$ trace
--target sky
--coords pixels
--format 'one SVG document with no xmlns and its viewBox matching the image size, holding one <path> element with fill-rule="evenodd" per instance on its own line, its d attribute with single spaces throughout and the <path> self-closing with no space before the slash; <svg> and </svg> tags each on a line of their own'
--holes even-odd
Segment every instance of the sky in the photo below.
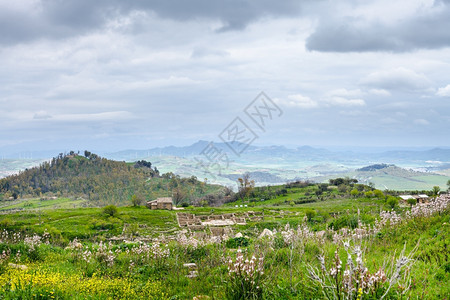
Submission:
<svg viewBox="0 0 450 300">
<path fill-rule="evenodd" d="M 389 147 L 422 147 L 449 146 L 450 102 L 450 0 L 380 0 L 374 1 L 352 0 L 333 1 L 319 0 L 222 0 L 128 0 L 24 0 L 18 1 L 0 0 L 0 153 L 46 150 L 83 150 L 116 151 L 126 149 L 143 149 L 171 145 L 189 145 L 199 140 L 220 141 L 220 135 L 238 116 L 255 134 L 254 145 Z M 246 113 L 245 109 L 262 91 L 279 110 L 261 129 Z"/>
</svg>

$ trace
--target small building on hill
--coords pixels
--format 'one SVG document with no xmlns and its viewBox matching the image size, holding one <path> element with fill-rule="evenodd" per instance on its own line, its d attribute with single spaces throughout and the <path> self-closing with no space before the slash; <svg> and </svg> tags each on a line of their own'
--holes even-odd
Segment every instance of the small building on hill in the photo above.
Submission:
<svg viewBox="0 0 450 300">
<path fill-rule="evenodd" d="M 429 196 L 424 194 L 421 194 L 413 196 L 417 199 L 418 203 L 428 203 L 429 199 Z"/>
<path fill-rule="evenodd" d="M 146 206 L 150 209 L 154 210 L 155 209 L 162 209 L 171 210 L 173 209 L 173 205 L 172 198 L 170 197 L 164 197 L 162 198 L 157 198 L 156 200 L 148 201 L 146 204 Z"/>
<path fill-rule="evenodd" d="M 418 195 L 400 195 L 399 197 L 406 202 L 407 200 L 411 199 L 415 199 L 417 203 L 427 203 L 429 199 L 430 198 L 426 195 L 424 194 L 420 194 Z"/>
<path fill-rule="evenodd" d="M 399 196 L 402 200 L 406 201 L 410 199 L 417 199 L 411 195 L 401 195 Z"/>
</svg>

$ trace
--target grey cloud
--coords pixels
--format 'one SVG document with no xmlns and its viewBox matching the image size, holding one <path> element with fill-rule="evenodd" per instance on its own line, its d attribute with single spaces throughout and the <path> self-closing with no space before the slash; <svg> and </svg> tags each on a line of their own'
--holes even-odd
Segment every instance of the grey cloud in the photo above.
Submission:
<svg viewBox="0 0 450 300">
<path fill-rule="evenodd" d="M 299 1 L 291 0 L 286 1 L 262 0 L 258 1 L 250 0 L 234 0 L 222 1 L 200 0 L 182 1 L 184 0 L 156 0 L 144 2 L 135 1 L 137 7 L 142 8 L 156 12 L 159 16 L 182 21 L 200 18 L 217 19 L 223 22 L 224 26 L 220 30 L 222 31 L 243 29 L 248 24 L 262 17 L 269 16 L 295 16 L 300 13 L 302 4 L 310 0 Z"/>
<path fill-rule="evenodd" d="M 112 15 L 113 10 L 106 8 L 103 10 L 100 5 L 101 1 L 92 6 L 90 1 L 69 1 L 45 0 L 40 3 L 41 7 L 30 7 L 26 10 L 22 10 L 6 7 L 0 7 L 0 44 L 15 44 L 30 41 L 37 39 L 46 38 L 52 39 L 78 35 L 99 27 Z"/>
<path fill-rule="evenodd" d="M 42 38 L 64 38 L 79 35 L 94 30 L 100 29 L 109 21 L 134 11 L 152 12 L 160 17 L 180 21 L 200 19 L 216 20 L 221 21 L 224 25 L 217 31 L 239 30 L 244 28 L 250 23 L 262 17 L 291 16 L 299 15 L 303 3 L 295 0 L 284 1 L 264 0 L 260 1 L 246 0 L 213 1 L 207 0 L 194 0 L 190 1 L 178 0 L 159 0 L 141 1 L 137 0 L 123 1 L 117 0 L 113 1 L 99 0 L 94 1 L 84 0 L 70 0 L 66 1 L 54 0 L 42 0 L 39 7 L 31 7 L 27 10 L 20 11 L 5 7 L 0 7 L 0 44 L 14 44 Z"/>
<path fill-rule="evenodd" d="M 438 1 L 434 4 L 443 6 L 438 12 L 432 11 L 425 14 L 418 13 L 406 20 L 392 25 L 387 25 L 380 22 L 367 22 L 359 18 L 338 18 L 322 20 L 315 32 L 309 36 L 306 42 L 307 49 L 324 52 L 360 52 L 377 51 L 400 52 L 411 51 L 417 49 L 430 49 L 450 47 L 450 11 L 450 1 Z"/>
</svg>

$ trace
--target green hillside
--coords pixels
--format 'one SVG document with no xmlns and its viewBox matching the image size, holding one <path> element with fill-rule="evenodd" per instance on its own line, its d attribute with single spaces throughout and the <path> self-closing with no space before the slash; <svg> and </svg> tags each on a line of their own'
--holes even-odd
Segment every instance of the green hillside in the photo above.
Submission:
<svg viewBox="0 0 450 300">
<path fill-rule="evenodd" d="M 4 208 L 24 207 L 28 206 L 33 207 L 42 206 L 43 201 L 55 200 L 62 197 L 55 204 L 59 205 L 70 200 L 78 206 L 100 206 L 108 204 L 127 205 L 132 195 L 136 195 L 143 200 L 155 198 L 159 196 L 171 196 L 175 193 L 178 204 L 184 201 L 188 203 L 208 194 L 218 193 L 222 187 L 207 184 L 199 181 L 196 177 L 182 178 L 171 173 L 160 174 L 157 168 L 149 162 L 141 161 L 134 163 L 127 163 L 105 159 L 86 150 L 83 156 L 73 152 L 67 154 L 61 154 L 50 161 L 33 168 L 27 169 L 19 174 L 0 179 L 0 200 L 2 199 Z M 36 201 L 42 202 L 36 205 Z"/>
</svg>

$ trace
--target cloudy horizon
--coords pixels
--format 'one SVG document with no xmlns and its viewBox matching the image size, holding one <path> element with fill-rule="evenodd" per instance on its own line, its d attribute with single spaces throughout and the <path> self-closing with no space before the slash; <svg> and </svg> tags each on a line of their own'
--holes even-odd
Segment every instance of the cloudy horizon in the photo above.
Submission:
<svg viewBox="0 0 450 300">
<path fill-rule="evenodd" d="M 13 1 L 0 0 L 0 114 L 0 153 L 35 151 L 55 149 L 96 149 L 101 151 L 189 145 L 199 140 L 220 141 L 219 134 L 237 117 L 245 118 L 244 108 L 263 90 L 284 113 L 268 123 L 265 131 L 254 129 L 258 135 L 255 145 L 393 147 L 449 147 L 448 134 L 450 119 L 450 0 L 357 1 L 259 1 L 243 0 L 217 1 L 196 0 L 190 1 L 127 1 L 35 0 Z"/>
</svg>

